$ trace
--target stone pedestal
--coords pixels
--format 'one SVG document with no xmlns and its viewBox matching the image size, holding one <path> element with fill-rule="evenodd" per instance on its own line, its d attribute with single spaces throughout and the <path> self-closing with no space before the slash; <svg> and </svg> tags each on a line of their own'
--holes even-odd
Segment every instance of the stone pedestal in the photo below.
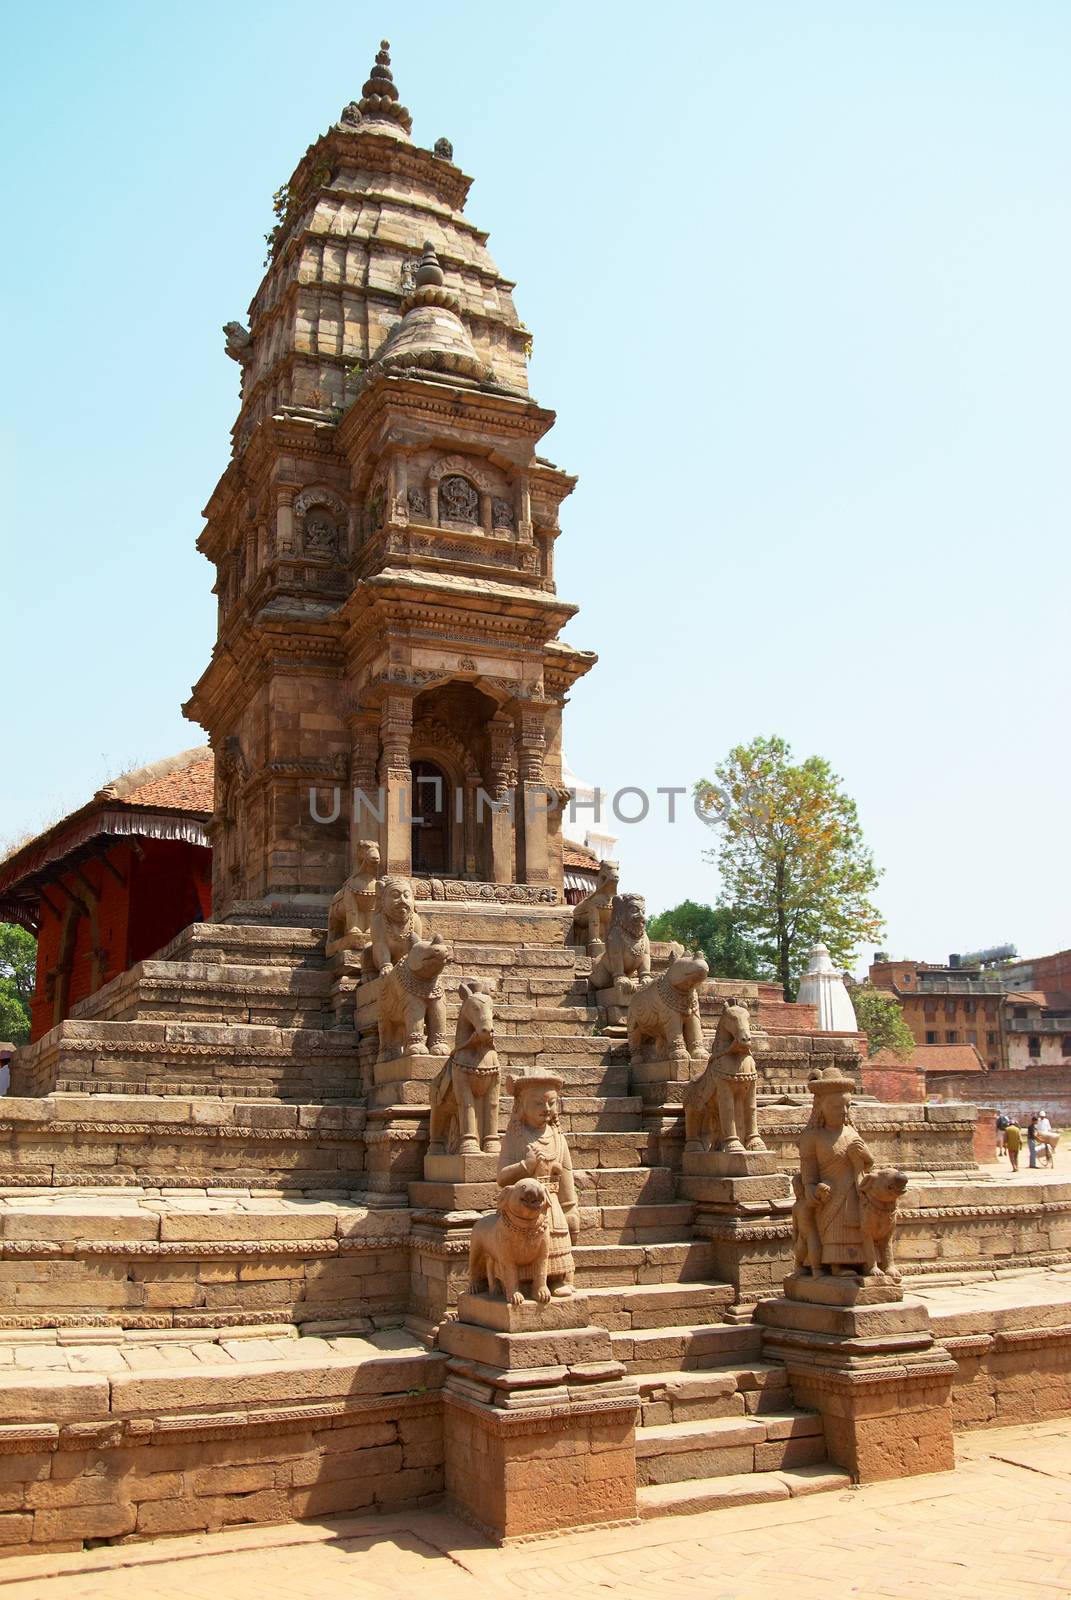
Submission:
<svg viewBox="0 0 1071 1600">
<path fill-rule="evenodd" d="M 750 1320 L 757 1301 L 776 1292 L 791 1255 L 791 1231 L 788 1219 L 792 1208 L 791 1183 L 786 1174 L 778 1171 L 778 1157 L 770 1151 L 686 1152 L 682 1158 L 682 1175 L 678 1181 L 679 1194 L 696 1202 L 695 1236 L 708 1240 L 713 1247 L 715 1276 L 733 1285 L 736 1299 L 730 1313 L 731 1320 Z"/>
<path fill-rule="evenodd" d="M 599 1011 L 604 1033 L 612 1037 L 625 1037 L 627 1033 L 627 1020 L 629 1004 L 635 991 L 623 989 L 617 981 L 608 987 L 593 992 Z"/>
<path fill-rule="evenodd" d="M 462 1294 L 457 1319 L 442 1326 L 438 1342 L 448 1361 L 444 1393 L 445 1490 L 460 1513 L 499 1541 L 588 1526 L 636 1519 L 635 1424 L 639 1401 L 637 1384 L 612 1356 L 608 1331 L 585 1324 L 574 1301 L 552 1301 L 544 1307 L 529 1301 L 516 1308 L 486 1295 Z"/>
<path fill-rule="evenodd" d="M 950 1394 L 957 1364 L 933 1338 L 925 1305 L 903 1295 L 900 1285 L 845 1275 L 815 1277 L 793 1275 L 785 1280 L 783 1296 L 759 1304 L 756 1319 L 764 1326 L 763 1356 L 784 1362 L 796 1402 L 821 1413 L 829 1457 L 861 1482 L 946 1470 L 954 1466 Z"/>
<path fill-rule="evenodd" d="M 409 1203 L 413 1209 L 410 1260 L 411 1292 L 409 1326 L 430 1339 L 446 1314 L 456 1305 L 468 1282 L 468 1249 L 471 1227 L 480 1215 L 494 1209 L 498 1192 L 496 1177 L 500 1158 L 496 1152 L 477 1155 L 423 1155 L 423 1178 L 408 1184 Z"/>
<path fill-rule="evenodd" d="M 339 949 L 326 961 L 326 968 L 331 976 L 330 1004 L 333 1016 L 333 1027 L 338 1028 L 354 1026 L 356 993 L 362 979 L 361 969 L 362 953 L 361 949 Z"/>
</svg>

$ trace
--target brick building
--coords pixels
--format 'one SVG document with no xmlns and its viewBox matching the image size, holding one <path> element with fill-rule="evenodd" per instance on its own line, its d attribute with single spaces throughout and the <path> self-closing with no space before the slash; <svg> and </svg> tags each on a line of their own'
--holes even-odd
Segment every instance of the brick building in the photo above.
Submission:
<svg viewBox="0 0 1071 1600">
<path fill-rule="evenodd" d="M 902 1007 L 904 1019 L 919 1045 L 974 1046 L 988 1069 L 995 1072 L 1005 1065 L 1004 1020 L 1007 992 L 1003 979 L 990 969 L 909 961 L 876 960 L 870 967 L 869 978 L 874 987 L 893 995 Z"/>
<path fill-rule="evenodd" d="M 207 919 L 211 911 L 211 853 L 207 831 L 212 808 L 213 760 L 211 751 L 201 746 L 123 776 L 101 789 L 88 803 L 15 850 L 0 865 L 0 920 L 16 923 L 36 935 L 38 942 L 36 989 L 31 1002 L 31 1041 L 65 1019 L 73 1005 L 137 962 L 152 955 L 191 922 Z"/>
</svg>

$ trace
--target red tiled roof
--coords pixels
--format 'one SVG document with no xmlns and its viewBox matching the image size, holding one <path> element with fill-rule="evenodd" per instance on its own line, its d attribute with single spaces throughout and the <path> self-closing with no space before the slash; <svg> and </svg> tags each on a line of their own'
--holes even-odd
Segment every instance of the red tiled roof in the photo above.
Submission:
<svg viewBox="0 0 1071 1600">
<path fill-rule="evenodd" d="M 985 1065 L 976 1047 L 970 1044 L 945 1044 L 925 1045 L 917 1044 L 908 1059 L 898 1058 L 893 1051 L 884 1048 L 868 1059 L 865 1065 L 920 1071 L 985 1071 Z"/>
<path fill-rule="evenodd" d="M 99 791 L 97 797 L 131 807 L 191 811 L 207 817 L 212 813 L 214 794 L 214 753 L 206 746 L 194 749 L 124 776 Z"/>
<path fill-rule="evenodd" d="M 597 872 L 599 864 L 599 859 L 590 849 L 573 841 L 563 840 L 563 862 L 566 867 Z"/>
</svg>

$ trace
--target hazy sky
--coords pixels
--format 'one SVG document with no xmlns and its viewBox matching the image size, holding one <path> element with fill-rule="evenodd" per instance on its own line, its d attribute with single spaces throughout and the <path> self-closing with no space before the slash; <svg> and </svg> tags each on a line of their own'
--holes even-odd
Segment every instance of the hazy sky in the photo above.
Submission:
<svg viewBox="0 0 1071 1600">
<path fill-rule="evenodd" d="M 222 322 L 243 315 L 260 277 L 273 191 L 361 85 L 384 32 L 419 144 L 447 135 L 474 184 L 469 206 L 535 335 L 532 392 L 560 415 L 546 448 L 581 481 L 563 512 L 558 589 L 583 607 L 567 636 L 602 657 L 567 710 L 567 749 L 576 772 L 609 788 L 693 784 L 735 743 L 771 731 L 831 760 L 846 782 L 884 875 L 879 896 L 891 952 L 928 958 L 1009 939 L 1027 956 L 1069 946 L 1067 381 L 1071 366 L 1071 8 L 1060 0 L 611 4 L 257 3 L 7 4 L 2 141 L 8 242 L 0 267 L 6 362 L 0 410 L 4 475 L 3 612 L 15 685 L 6 705 L 0 837 L 8 843 L 74 807 L 116 772 L 202 741 L 178 708 L 209 658 L 215 618 L 210 566 L 194 551 L 201 509 L 227 460 L 239 371 L 223 354 Z M 692 820 L 620 828 L 624 886 L 646 891 L 651 907 L 717 896 L 717 872 L 700 858 L 708 830 Z"/>
</svg>

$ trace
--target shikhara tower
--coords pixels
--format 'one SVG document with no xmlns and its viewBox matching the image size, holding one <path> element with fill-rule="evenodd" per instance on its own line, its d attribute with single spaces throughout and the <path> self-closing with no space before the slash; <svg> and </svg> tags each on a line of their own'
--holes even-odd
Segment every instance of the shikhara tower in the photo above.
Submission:
<svg viewBox="0 0 1071 1600">
<path fill-rule="evenodd" d="M 383 869 L 437 880 L 440 896 L 560 900 L 563 874 L 559 820 L 542 791 L 561 788 L 561 710 L 572 684 L 596 659 L 558 640 L 575 608 L 556 597 L 553 565 L 559 506 L 576 481 L 535 452 L 555 417 L 530 397 L 527 382 L 528 335 L 481 231 L 462 214 L 470 184 L 442 139 L 430 151 L 413 144 L 384 43 L 362 94 L 306 152 L 279 197 L 265 276 L 251 303 L 248 326 L 227 324 L 228 351 L 241 366 L 241 401 L 230 462 L 209 501 L 199 547 L 216 567 L 219 620 L 213 657 L 184 710 L 207 729 L 217 760 L 213 904 L 216 918 L 274 909 L 285 920 L 320 907 L 345 876 L 357 839 L 379 832 Z M 330 824 L 313 820 L 310 803 L 329 816 L 337 785 L 342 813 Z M 480 794 L 515 796 L 512 812 L 487 807 Z M 353 790 L 368 799 L 357 823 L 351 822 Z"/>
</svg>

